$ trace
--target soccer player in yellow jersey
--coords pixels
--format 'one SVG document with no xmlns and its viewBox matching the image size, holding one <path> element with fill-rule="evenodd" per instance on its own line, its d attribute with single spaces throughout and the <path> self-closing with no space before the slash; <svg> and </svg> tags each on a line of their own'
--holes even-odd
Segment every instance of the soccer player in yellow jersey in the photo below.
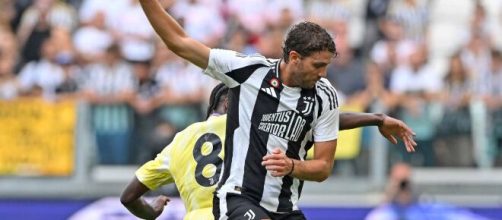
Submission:
<svg viewBox="0 0 502 220">
<path fill-rule="evenodd" d="M 187 212 L 185 219 L 212 219 L 212 198 L 220 176 L 223 160 L 223 145 L 225 138 L 225 132 L 227 103 L 226 98 L 228 91 L 228 87 L 221 83 L 214 88 L 210 97 L 210 104 L 208 108 L 206 121 L 193 124 L 177 134 L 172 142 L 153 160 L 148 162 L 136 171 L 136 177 L 128 186 L 121 197 L 121 202 L 136 216 L 146 219 L 153 219 L 160 215 L 169 200 L 166 196 L 160 196 L 150 205 L 139 197 L 149 190 L 153 190 L 165 184 L 176 183 Z"/>
<path fill-rule="evenodd" d="M 136 175 L 121 195 L 121 202 L 129 211 L 138 217 L 145 219 L 154 219 L 160 215 L 168 201 L 168 197 L 161 195 L 149 204 L 142 197 L 147 191 L 156 189 L 164 184 L 176 183 L 187 212 L 185 219 L 198 219 L 210 220 L 214 218 L 212 212 L 213 195 L 220 177 L 224 155 L 223 146 L 225 135 L 228 87 L 221 83 L 212 90 L 210 97 L 210 104 L 208 108 L 206 121 L 193 124 L 177 134 L 172 142 L 153 160 L 148 162 L 136 171 Z M 405 136 L 413 135 L 413 131 L 401 121 L 382 114 L 354 113 L 340 113 L 340 130 L 344 130 L 364 126 L 377 125 L 382 135 L 395 144 L 398 142 L 395 136 L 405 140 Z M 413 151 L 416 144 L 411 138 L 411 142 L 405 141 L 406 149 Z"/>
</svg>

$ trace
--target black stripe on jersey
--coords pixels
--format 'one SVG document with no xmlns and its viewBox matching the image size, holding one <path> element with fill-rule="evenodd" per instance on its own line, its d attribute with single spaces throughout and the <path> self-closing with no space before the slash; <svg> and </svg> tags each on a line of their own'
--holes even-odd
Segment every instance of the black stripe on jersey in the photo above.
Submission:
<svg viewBox="0 0 502 220">
<path fill-rule="evenodd" d="M 316 97 L 318 104 L 317 102 L 318 109 L 317 113 L 317 117 L 318 119 L 321 115 L 323 110 L 323 101 L 321 97 L 317 94 L 316 93 Z"/>
<path fill-rule="evenodd" d="M 339 106 L 338 95 L 334 87 L 329 85 L 325 86 L 330 90 L 333 95 L 334 93 L 335 103 L 335 107 L 338 108 Z"/>
<path fill-rule="evenodd" d="M 213 194 L 213 202 L 212 211 L 214 218 L 215 219 L 219 219 L 220 217 L 220 201 L 216 194 L 217 194 L 216 190 Z"/>
<path fill-rule="evenodd" d="M 328 96 L 329 103 L 330 105 L 329 110 L 333 110 L 334 109 L 336 104 L 334 99 L 334 95 L 327 87 L 323 85 L 322 81 L 319 81 L 318 88 L 326 94 L 326 96 Z"/>
<path fill-rule="evenodd" d="M 264 131 L 258 129 L 263 115 L 277 112 L 280 96 L 282 89 L 280 88 L 275 89 L 276 94 L 276 98 L 261 89 L 274 89 L 268 82 L 275 76 L 275 72 L 271 69 L 262 81 L 261 87 L 256 99 L 251 119 L 250 135 L 249 139 L 250 141 L 245 161 L 242 190 L 241 194 L 257 204 L 260 203 L 264 188 L 267 171 L 265 167 L 261 165 L 262 159 L 267 153 L 267 144 L 270 134 Z M 229 157 L 226 154 L 225 157 Z"/>
<path fill-rule="evenodd" d="M 289 212 L 293 210 L 293 205 L 291 201 L 291 197 L 292 193 L 291 191 L 291 187 L 293 183 L 293 178 L 290 176 L 285 176 L 282 180 L 281 192 L 279 196 L 279 203 L 278 207 L 277 212 Z M 299 153 L 302 146 L 302 142 L 304 139 L 307 132 L 311 129 L 311 125 L 313 121 L 313 117 L 314 113 L 312 112 L 309 114 L 303 116 L 306 121 L 306 125 L 301 132 L 300 136 L 296 142 L 288 141 L 288 148 L 285 154 L 290 158 L 300 160 Z M 304 109 L 305 105 L 304 100 L 308 99 L 315 103 L 316 94 L 315 89 L 302 89 L 300 96 L 298 100 L 296 109 L 300 112 Z"/>
<path fill-rule="evenodd" d="M 305 152 L 307 152 L 312 148 L 314 143 L 313 138 L 313 136 L 312 136 L 310 141 L 307 142 L 305 146 Z M 302 181 L 301 179 L 300 182 L 298 189 L 298 198 L 302 197 L 301 196 L 302 191 L 304 183 L 303 179 Z M 307 155 L 306 153 L 303 159 L 306 160 L 307 156 Z"/>
<path fill-rule="evenodd" d="M 335 104 L 335 108 L 338 108 L 339 106 L 337 94 L 334 88 L 330 85 L 325 84 L 325 82 L 321 81 L 319 81 L 320 83 L 321 88 L 323 88 L 327 89 L 332 96 Z"/>
<path fill-rule="evenodd" d="M 230 174 L 230 169 L 232 161 L 233 151 L 233 144 L 234 134 L 235 130 L 239 127 L 239 106 L 240 86 L 238 86 L 233 88 L 229 89 L 228 96 L 228 105 L 226 127 L 226 136 L 224 148 L 225 155 L 224 160 L 224 167 L 223 174 L 217 189 L 218 189 L 225 183 L 228 178 Z"/>
<path fill-rule="evenodd" d="M 230 77 L 236 81 L 240 84 L 244 83 L 254 72 L 258 68 L 266 66 L 266 65 L 259 63 L 260 64 L 256 64 L 247 66 L 237 69 L 231 71 L 226 73 L 225 74 Z"/>
</svg>

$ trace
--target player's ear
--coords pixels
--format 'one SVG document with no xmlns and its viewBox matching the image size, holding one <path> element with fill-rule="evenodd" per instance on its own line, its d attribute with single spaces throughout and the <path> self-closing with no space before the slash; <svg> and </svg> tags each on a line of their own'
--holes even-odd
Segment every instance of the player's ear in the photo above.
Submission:
<svg viewBox="0 0 502 220">
<path fill-rule="evenodd" d="M 292 62 L 296 64 L 297 63 L 298 63 L 301 58 L 301 56 L 298 52 L 294 51 L 290 51 L 289 56 L 289 60 Z"/>
</svg>

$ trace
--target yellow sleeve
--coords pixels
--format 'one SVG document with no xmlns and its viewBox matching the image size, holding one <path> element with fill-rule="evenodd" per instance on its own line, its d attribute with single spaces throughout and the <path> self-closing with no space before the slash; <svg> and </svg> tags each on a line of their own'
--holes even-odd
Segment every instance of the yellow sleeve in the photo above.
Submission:
<svg viewBox="0 0 502 220">
<path fill-rule="evenodd" d="M 155 159 L 150 161 L 146 163 L 137 170 L 135 174 L 139 181 L 149 188 L 151 190 L 157 189 L 159 187 L 166 184 L 173 183 L 174 181 L 172 174 L 170 170 L 172 148 L 171 144 L 166 147 L 163 150 Z"/>
</svg>

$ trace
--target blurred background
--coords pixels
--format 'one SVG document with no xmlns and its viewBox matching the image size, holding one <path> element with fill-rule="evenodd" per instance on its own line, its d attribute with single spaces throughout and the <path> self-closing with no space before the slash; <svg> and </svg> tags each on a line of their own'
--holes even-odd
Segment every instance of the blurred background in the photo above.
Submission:
<svg viewBox="0 0 502 220">
<path fill-rule="evenodd" d="M 303 20 L 315 21 L 333 34 L 339 55 L 329 67 L 327 76 L 341 97 L 343 111 L 382 112 L 402 120 L 415 130 L 418 149 L 416 153 L 407 154 L 403 145 L 392 145 L 380 136 L 376 128 L 358 129 L 341 133 L 332 177 L 323 183 L 306 183 L 300 204 L 309 219 L 502 219 L 502 37 L 502 0 L 493 0 L 160 0 L 164 8 L 179 21 L 190 36 L 209 46 L 234 50 L 246 54 L 260 53 L 268 57 L 280 58 L 283 36 L 291 24 Z M 183 60 L 166 49 L 149 24 L 137 0 L 0 0 L 0 219 L 134 219 L 120 204 L 118 197 L 138 166 L 151 159 L 170 142 L 174 134 L 193 122 L 202 121 L 209 94 L 216 82 L 202 74 L 202 70 Z M 174 200 L 166 209 L 163 219 L 180 219 L 184 211 L 180 201 Z M 150 195 L 163 193 L 176 198 L 175 186 L 166 186 Z"/>
</svg>

